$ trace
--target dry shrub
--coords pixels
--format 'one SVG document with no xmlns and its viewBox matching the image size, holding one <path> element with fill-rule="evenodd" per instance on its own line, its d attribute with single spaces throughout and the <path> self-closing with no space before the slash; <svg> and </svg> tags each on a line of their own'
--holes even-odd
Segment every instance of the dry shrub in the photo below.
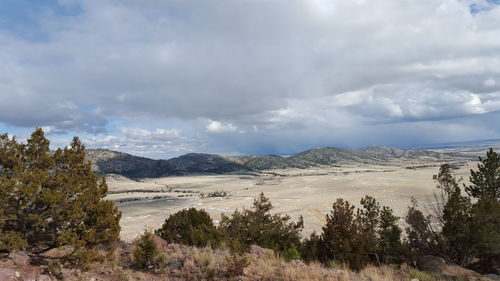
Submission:
<svg viewBox="0 0 500 281">
<path fill-rule="evenodd" d="M 435 274 L 424 272 L 414 268 L 410 267 L 408 268 L 408 272 L 410 279 L 417 279 L 421 281 L 443 281 L 447 279 L 443 278 L 442 277 Z"/>
<path fill-rule="evenodd" d="M 371 265 L 370 265 L 361 270 L 360 272 L 360 276 L 369 278 L 369 280 L 374 281 L 387 281 L 404 280 L 399 278 L 398 278 L 394 268 L 388 266 L 384 266 L 378 267 Z"/>
<path fill-rule="evenodd" d="M 250 259 L 245 255 L 240 255 L 233 253 L 232 252 L 231 256 L 226 257 L 226 259 L 227 273 L 229 277 L 234 277 L 238 276 L 243 275 L 243 269 L 249 266 L 250 262 Z"/>
<path fill-rule="evenodd" d="M 304 280 L 313 281 L 350 281 L 355 280 L 351 278 L 356 275 L 348 270 L 336 270 L 323 267 L 318 261 L 307 265 L 300 261 L 287 262 L 275 256 L 268 256 L 270 257 L 256 258 L 255 256 L 251 263 L 247 268 L 245 277 L 249 280 L 272 280 L 295 281 L 300 281 Z"/>
</svg>

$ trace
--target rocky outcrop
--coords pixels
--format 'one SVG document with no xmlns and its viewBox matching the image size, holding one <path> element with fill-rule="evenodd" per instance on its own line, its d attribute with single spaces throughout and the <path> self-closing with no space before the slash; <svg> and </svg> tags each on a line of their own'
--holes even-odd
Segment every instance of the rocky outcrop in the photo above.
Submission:
<svg viewBox="0 0 500 281">
<path fill-rule="evenodd" d="M 268 257 L 273 255 L 273 250 L 261 247 L 257 245 L 251 245 L 250 248 L 250 253 L 260 258 Z"/>
<path fill-rule="evenodd" d="M 417 258 L 417 266 L 420 270 L 441 275 L 451 280 L 469 280 L 486 281 L 491 279 L 482 276 L 478 273 L 474 271 L 461 267 L 455 264 L 450 263 L 446 261 L 443 258 L 427 255 Z"/>
<path fill-rule="evenodd" d="M 72 254 L 75 250 L 73 247 L 65 245 L 60 247 L 51 249 L 46 251 L 41 254 L 41 256 L 48 258 L 60 258 L 68 256 Z"/>
<path fill-rule="evenodd" d="M 24 252 L 18 251 L 14 251 L 9 254 L 8 257 L 13 263 L 15 265 L 20 267 L 24 267 L 29 265 L 30 263 L 30 257 Z"/>
</svg>

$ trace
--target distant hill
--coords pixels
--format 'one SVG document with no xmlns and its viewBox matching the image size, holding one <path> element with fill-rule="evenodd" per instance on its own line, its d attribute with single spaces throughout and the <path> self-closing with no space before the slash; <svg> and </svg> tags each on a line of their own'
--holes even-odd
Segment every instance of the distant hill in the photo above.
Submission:
<svg viewBox="0 0 500 281">
<path fill-rule="evenodd" d="M 438 152 L 427 150 L 406 150 L 381 146 L 372 146 L 361 149 L 349 149 L 330 147 L 322 147 L 310 149 L 291 156 L 278 156 L 274 155 L 258 156 L 227 157 L 211 154 L 191 153 L 167 160 L 155 160 L 143 157 L 135 156 L 125 153 L 100 149 L 88 150 L 87 157 L 91 162 L 95 171 L 108 174 L 117 174 L 132 178 L 152 178 L 176 175 L 197 174 L 220 174 L 246 172 L 277 169 L 298 168 L 305 168 L 329 165 L 362 164 L 391 165 L 396 162 L 421 160 L 446 161 L 452 161 L 470 159 L 469 155 L 453 152 Z"/>
</svg>

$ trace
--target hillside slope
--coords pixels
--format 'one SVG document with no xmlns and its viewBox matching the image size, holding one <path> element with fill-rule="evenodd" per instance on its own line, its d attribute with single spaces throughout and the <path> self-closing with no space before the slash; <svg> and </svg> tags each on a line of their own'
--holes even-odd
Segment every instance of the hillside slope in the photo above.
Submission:
<svg viewBox="0 0 500 281">
<path fill-rule="evenodd" d="M 313 148 L 288 157 L 272 155 L 262 156 L 226 157 L 212 154 L 191 153 L 167 160 L 155 160 L 143 157 L 135 156 L 125 153 L 101 149 L 89 150 L 87 157 L 91 162 L 95 171 L 108 174 L 117 174 L 132 178 L 154 178 L 174 175 L 197 174 L 213 174 L 236 173 L 276 169 L 305 168 L 323 166 L 354 164 L 388 165 L 403 161 L 453 161 L 470 159 L 470 156 L 457 153 L 444 153 L 426 150 L 405 150 L 380 146 L 374 146 L 356 150 L 330 147 Z"/>
</svg>

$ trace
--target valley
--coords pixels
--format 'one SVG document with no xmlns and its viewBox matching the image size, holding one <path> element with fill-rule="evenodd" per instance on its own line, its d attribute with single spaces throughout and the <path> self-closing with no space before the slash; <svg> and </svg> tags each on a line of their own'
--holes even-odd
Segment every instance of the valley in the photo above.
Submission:
<svg viewBox="0 0 500 281">
<path fill-rule="evenodd" d="M 429 160 L 421 161 L 405 162 L 398 165 L 371 165 L 363 164 L 322 167 L 314 167 L 303 169 L 283 169 L 267 170 L 252 174 L 200 175 L 179 176 L 134 180 L 119 176 L 108 176 L 109 194 L 107 198 L 115 201 L 122 212 L 121 230 L 121 238 L 128 241 L 136 237 L 146 229 L 157 229 L 168 216 L 182 209 L 191 207 L 205 209 L 218 224 L 221 214 L 228 214 L 237 209 L 250 208 L 254 198 L 261 192 L 271 199 L 275 212 L 289 214 L 294 220 L 303 215 L 305 224 L 303 235 L 308 235 L 314 231 L 319 231 L 324 224 L 325 216 L 330 210 L 332 204 L 339 196 L 356 204 L 365 194 L 375 197 L 381 204 L 393 208 L 396 215 L 404 216 L 412 196 L 424 205 L 432 203 L 432 196 L 436 189 L 432 176 L 438 172 L 439 166 L 442 162 Z M 460 161 L 455 174 L 467 181 L 470 168 L 475 168 L 476 161 Z M 222 191 L 228 194 L 224 197 L 215 196 Z M 399 220 L 402 227 L 403 221 Z"/>
</svg>

